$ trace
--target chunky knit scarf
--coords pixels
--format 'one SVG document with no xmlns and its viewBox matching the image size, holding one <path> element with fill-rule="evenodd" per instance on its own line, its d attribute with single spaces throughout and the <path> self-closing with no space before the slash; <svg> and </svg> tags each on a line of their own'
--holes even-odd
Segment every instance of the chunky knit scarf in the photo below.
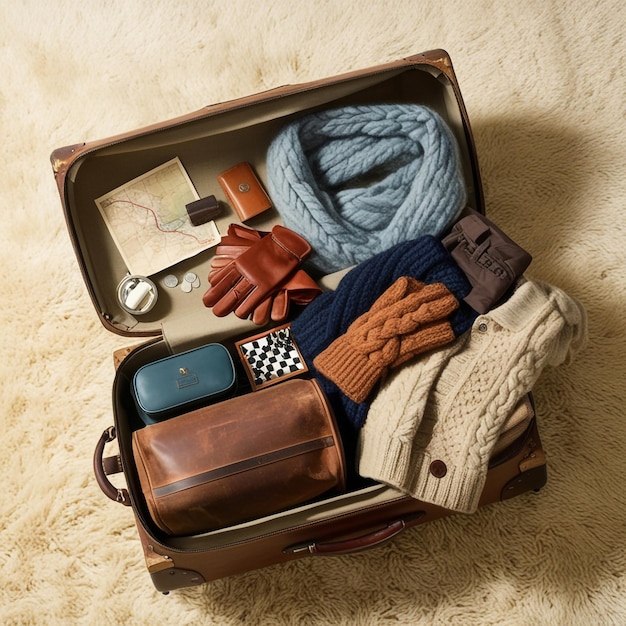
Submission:
<svg viewBox="0 0 626 626">
<path fill-rule="evenodd" d="M 437 236 L 452 223 L 464 205 L 466 196 L 455 142 L 449 129 L 440 116 L 427 107 L 413 104 L 381 104 L 344 107 L 310 114 L 285 126 L 272 141 L 267 156 L 267 182 L 271 197 L 286 226 L 306 237 L 314 250 L 309 262 L 324 272 L 332 272 L 361 262 L 397 243 L 428 234 Z"/>
</svg>

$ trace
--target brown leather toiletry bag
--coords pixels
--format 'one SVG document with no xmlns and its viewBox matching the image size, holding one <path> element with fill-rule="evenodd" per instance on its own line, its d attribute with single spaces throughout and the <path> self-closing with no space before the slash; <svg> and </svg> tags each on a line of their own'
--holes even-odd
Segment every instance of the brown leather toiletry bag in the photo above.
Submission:
<svg viewBox="0 0 626 626">
<path fill-rule="evenodd" d="M 332 411 L 315 380 L 289 380 L 256 393 L 230 399 L 136 431 L 132 435 L 133 453 L 147 507 L 156 525 L 170 535 L 187 535 L 205 532 L 271 514 L 312 499 L 332 489 L 345 490 L 345 467 L 343 451 Z"/>
</svg>

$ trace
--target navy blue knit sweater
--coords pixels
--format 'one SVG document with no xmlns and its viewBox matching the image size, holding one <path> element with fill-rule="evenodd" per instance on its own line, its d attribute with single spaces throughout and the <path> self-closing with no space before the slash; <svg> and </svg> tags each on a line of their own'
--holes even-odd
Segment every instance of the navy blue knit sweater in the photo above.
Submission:
<svg viewBox="0 0 626 626">
<path fill-rule="evenodd" d="M 369 408 L 371 398 L 361 403 L 355 403 L 343 394 L 336 385 L 314 369 L 313 360 L 338 337 L 344 334 L 355 319 L 367 312 L 384 291 L 402 276 L 410 276 L 428 284 L 443 282 L 460 303 L 460 307 L 451 315 L 450 320 L 454 334 L 458 337 L 470 328 L 477 315 L 462 299 L 470 292 L 471 286 L 465 275 L 439 240 L 432 236 L 427 235 L 414 240 L 400 243 L 361 263 L 345 275 L 336 290 L 322 293 L 291 323 L 291 331 L 310 370 L 325 392 L 334 410 L 345 440 L 346 432 L 345 421 L 352 427 L 354 437 L 364 422 Z"/>
</svg>

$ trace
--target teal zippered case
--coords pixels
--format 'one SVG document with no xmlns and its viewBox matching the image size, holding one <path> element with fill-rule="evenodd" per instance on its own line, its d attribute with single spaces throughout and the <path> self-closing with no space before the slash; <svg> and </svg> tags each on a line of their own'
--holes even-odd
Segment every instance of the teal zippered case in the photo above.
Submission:
<svg viewBox="0 0 626 626">
<path fill-rule="evenodd" d="M 201 407 L 229 396 L 236 389 L 236 375 L 234 365 L 229 352 L 222 344 L 213 343 L 150 363 L 138 369 L 133 378 L 132 391 L 136 407 L 143 421 L 148 425 L 179 415 L 189 410 Z"/>
</svg>

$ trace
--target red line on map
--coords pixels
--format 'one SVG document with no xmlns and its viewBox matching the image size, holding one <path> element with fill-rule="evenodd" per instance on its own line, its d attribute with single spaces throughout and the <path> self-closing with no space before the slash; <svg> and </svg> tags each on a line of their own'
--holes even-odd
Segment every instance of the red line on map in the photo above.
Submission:
<svg viewBox="0 0 626 626">
<path fill-rule="evenodd" d="M 119 203 L 128 204 L 148 211 L 152 216 L 154 220 L 156 228 L 160 231 L 167 234 L 175 233 L 195 239 L 198 244 L 202 245 L 212 242 L 208 239 L 202 240 L 192 234 L 181 231 L 176 229 L 168 230 L 164 228 L 159 224 L 157 215 L 155 211 L 149 207 L 139 204 L 129 200 L 119 200 L 109 200 L 109 204 Z"/>
</svg>

